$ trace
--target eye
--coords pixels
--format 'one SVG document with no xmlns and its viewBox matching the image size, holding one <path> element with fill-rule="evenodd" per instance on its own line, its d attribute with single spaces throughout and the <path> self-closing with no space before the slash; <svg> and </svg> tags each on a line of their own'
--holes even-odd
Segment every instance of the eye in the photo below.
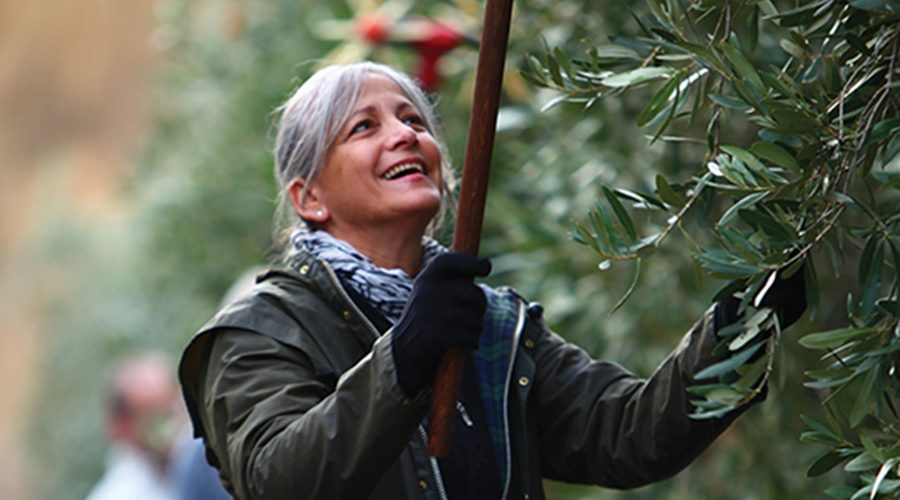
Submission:
<svg viewBox="0 0 900 500">
<path fill-rule="evenodd" d="M 425 130 L 426 129 L 424 119 L 420 115 L 416 114 L 411 114 L 402 118 L 403 123 L 414 128 Z"/>
<path fill-rule="evenodd" d="M 352 135 L 363 132 L 372 128 L 374 124 L 373 124 L 372 120 L 366 119 L 358 122 L 352 126 L 348 135 L 352 136 Z"/>
</svg>

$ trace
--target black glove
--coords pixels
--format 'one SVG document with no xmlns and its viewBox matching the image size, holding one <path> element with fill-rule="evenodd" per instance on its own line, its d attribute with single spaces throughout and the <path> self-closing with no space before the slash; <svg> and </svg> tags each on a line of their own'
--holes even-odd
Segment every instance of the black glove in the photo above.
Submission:
<svg viewBox="0 0 900 500">
<path fill-rule="evenodd" d="M 399 386 L 407 396 L 414 397 L 424 387 L 433 381 L 437 367 L 444 352 L 451 347 L 474 349 L 478 347 L 483 325 L 483 318 L 487 303 L 484 293 L 473 281 L 475 276 L 487 276 L 492 268 L 488 258 L 478 258 L 469 254 L 452 252 L 437 255 L 415 280 L 411 294 L 405 308 L 392 333 L 392 349 Z"/>
<path fill-rule="evenodd" d="M 800 267 L 790 278 L 783 278 L 780 271 L 772 285 L 764 295 L 758 307 L 769 307 L 775 310 L 779 317 L 781 328 L 786 329 L 798 320 L 805 313 L 807 306 L 807 302 L 805 290 L 804 268 Z M 741 300 L 734 297 L 730 297 L 717 303 L 716 313 L 716 324 L 717 330 L 738 321 L 738 311 Z"/>
</svg>

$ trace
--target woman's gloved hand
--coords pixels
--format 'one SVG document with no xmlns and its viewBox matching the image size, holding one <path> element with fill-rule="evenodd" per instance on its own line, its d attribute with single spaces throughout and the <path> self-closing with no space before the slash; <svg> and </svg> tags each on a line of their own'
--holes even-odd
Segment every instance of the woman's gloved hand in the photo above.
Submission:
<svg viewBox="0 0 900 500">
<path fill-rule="evenodd" d="M 407 396 L 414 397 L 420 390 L 433 381 L 437 367 L 444 352 L 451 347 L 474 349 L 478 347 L 483 325 L 483 318 L 487 303 L 484 293 L 473 281 L 475 276 L 486 276 L 491 272 L 490 260 L 464 253 L 450 252 L 436 256 L 415 280 L 409 300 L 392 333 L 392 349 L 399 385 Z"/>
<path fill-rule="evenodd" d="M 770 288 L 764 294 L 757 307 L 769 307 L 775 310 L 779 317 L 780 324 L 782 329 L 787 328 L 797 321 L 805 313 L 807 306 L 807 302 L 805 290 L 804 270 L 802 267 L 791 276 L 787 278 L 783 278 L 780 271 Z M 734 297 L 730 297 L 719 302 L 716 309 L 716 324 L 717 330 L 738 320 L 738 311 L 741 300 Z"/>
</svg>

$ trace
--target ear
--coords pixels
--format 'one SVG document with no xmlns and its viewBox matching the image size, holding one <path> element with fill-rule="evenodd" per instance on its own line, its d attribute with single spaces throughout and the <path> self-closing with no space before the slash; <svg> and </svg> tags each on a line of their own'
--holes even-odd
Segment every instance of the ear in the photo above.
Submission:
<svg viewBox="0 0 900 500">
<path fill-rule="evenodd" d="M 302 179 L 295 179 L 288 187 L 288 192 L 293 206 L 298 214 L 305 220 L 320 224 L 324 222 L 328 219 L 329 215 L 327 208 L 322 204 L 315 181 L 311 181 L 308 188 L 303 192 L 306 185 L 306 181 Z"/>
</svg>

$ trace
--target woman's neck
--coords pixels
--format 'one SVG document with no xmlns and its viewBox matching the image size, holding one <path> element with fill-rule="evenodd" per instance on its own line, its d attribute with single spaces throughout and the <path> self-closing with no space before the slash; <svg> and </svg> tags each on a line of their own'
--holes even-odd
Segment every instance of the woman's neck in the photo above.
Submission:
<svg viewBox="0 0 900 500">
<path fill-rule="evenodd" d="M 323 228 L 333 236 L 348 243 L 378 266 L 387 269 L 401 268 L 410 278 L 415 278 L 420 270 L 422 254 L 422 241 L 423 231 L 402 231 L 396 229 L 390 231 L 378 230 L 367 230 L 341 231 L 339 227 Z"/>
</svg>

